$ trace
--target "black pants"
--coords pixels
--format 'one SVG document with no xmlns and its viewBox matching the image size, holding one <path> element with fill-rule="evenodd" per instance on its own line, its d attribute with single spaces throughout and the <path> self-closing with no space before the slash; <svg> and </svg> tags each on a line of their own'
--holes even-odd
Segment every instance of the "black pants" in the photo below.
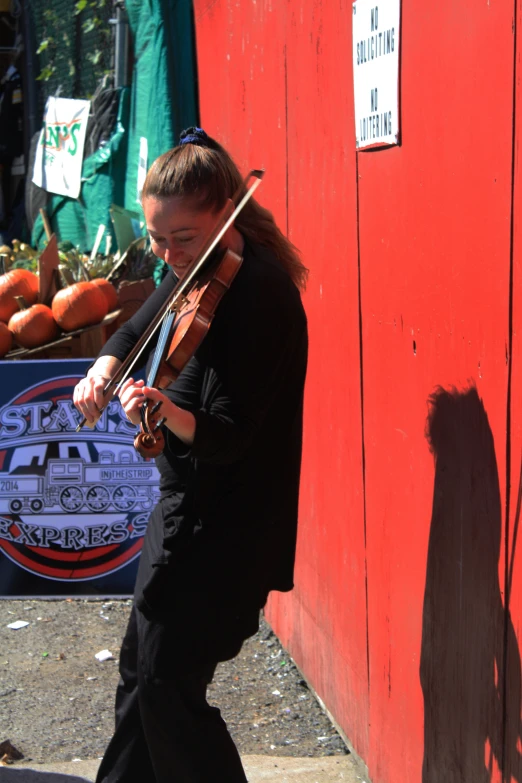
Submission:
<svg viewBox="0 0 522 783">
<path fill-rule="evenodd" d="M 102 761 L 96 783 L 216 783 L 246 783 L 246 778 L 237 749 L 217 708 L 209 706 L 206 700 L 206 687 L 211 682 L 217 663 L 212 662 L 195 664 L 188 659 L 185 667 L 181 666 L 183 638 L 174 639 L 175 629 L 145 618 L 140 611 L 133 609 L 122 645 L 120 659 L 120 679 L 116 696 L 116 730 Z"/>
</svg>

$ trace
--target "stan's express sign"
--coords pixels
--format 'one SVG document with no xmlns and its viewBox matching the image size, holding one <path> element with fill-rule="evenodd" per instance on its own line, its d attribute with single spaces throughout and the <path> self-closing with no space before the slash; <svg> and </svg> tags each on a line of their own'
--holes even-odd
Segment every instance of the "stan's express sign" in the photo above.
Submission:
<svg viewBox="0 0 522 783">
<path fill-rule="evenodd" d="M 150 513 L 159 496 L 159 475 L 154 463 L 143 459 L 133 448 L 135 428 L 126 418 L 118 400 L 111 401 L 94 429 L 83 428 L 79 434 L 75 432 L 80 416 L 72 402 L 73 389 L 89 364 L 82 360 L 53 362 L 0 362 L 0 370 L 4 381 L 0 394 L 5 398 L 13 388 L 13 394 L 0 403 L 0 556 L 9 563 L 11 575 L 20 571 L 28 576 L 23 580 L 16 574 L 16 589 L 4 583 L 5 563 L 0 564 L 0 595 L 56 593 L 88 593 L 96 582 L 95 592 L 123 594 L 132 592 L 136 564 Z M 49 581 L 61 584 L 58 590 L 49 585 Z M 70 588 L 80 582 L 81 589 Z"/>
</svg>

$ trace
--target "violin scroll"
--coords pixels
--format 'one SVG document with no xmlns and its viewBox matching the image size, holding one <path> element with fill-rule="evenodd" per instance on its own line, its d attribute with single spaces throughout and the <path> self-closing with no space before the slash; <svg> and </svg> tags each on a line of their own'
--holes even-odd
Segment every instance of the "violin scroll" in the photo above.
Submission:
<svg viewBox="0 0 522 783">
<path fill-rule="evenodd" d="M 157 415 L 162 404 L 161 400 L 149 408 L 150 400 L 146 400 L 140 409 L 141 421 L 141 429 L 134 441 L 134 446 L 140 455 L 146 458 L 153 458 L 158 456 L 164 449 L 165 441 L 161 428 L 166 421 L 166 417 L 160 417 Z"/>
</svg>

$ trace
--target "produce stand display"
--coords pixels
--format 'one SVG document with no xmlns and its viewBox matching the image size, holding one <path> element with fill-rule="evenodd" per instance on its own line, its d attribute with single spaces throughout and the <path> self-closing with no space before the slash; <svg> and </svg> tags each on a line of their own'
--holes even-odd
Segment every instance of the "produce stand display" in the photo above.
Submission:
<svg viewBox="0 0 522 783">
<path fill-rule="evenodd" d="M 121 315 L 123 310 L 119 309 L 109 314 L 98 324 L 82 328 L 68 333 L 64 333 L 51 342 L 33 349 L 15 348 L 3 357 L 4 360 L 17 360 L 29 358 L 34 359 L 55 359 L 88 358 L 96 356 L 114 329 L 110 329 Z"/>
<path fill-rule="evenodd" d="M 55 235 L 48 230 L 47 245 L 40 253 L 15 240 L 12 248 L 0 246 L 0 330 L 3 338 L 0 347 L 0 358 L 9 361 L 29 359 L 73 359 L 94 357 L 114 331 L 133 315 L 154 289 L 152 274 L 156 260 L 147 246 L 147 240 L 143 237 L 134 240 L 125 251 L 111 256 L 98 253 L 99 240 L 90 256 L 81 254 L 69 243 L 58 243 Z"/>
</svg>

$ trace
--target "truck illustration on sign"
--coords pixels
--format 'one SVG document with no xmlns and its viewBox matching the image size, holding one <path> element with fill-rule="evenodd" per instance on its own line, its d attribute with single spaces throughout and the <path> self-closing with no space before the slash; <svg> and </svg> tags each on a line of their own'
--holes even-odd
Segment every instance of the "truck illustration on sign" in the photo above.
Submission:
<svg viewBox="0 0 522 783">
<path fill-rule="evenodd" d="M 128 450 L 119 450 L 117 462 L 112 451 L 101 451 L 96 464 L 81 458 L 48 458 L 43 476 L 0 472 L 0 513 L 36 513 L 61 509 L 62 513 L 73 514 L 83 512 L 100 513 L 113 510 L 124 512 L 136 510 L 150 510 L 159 498 L 159 474 L 155 464 L 146 461 L 136 462 L 136 457 Z"/>
</svg>

